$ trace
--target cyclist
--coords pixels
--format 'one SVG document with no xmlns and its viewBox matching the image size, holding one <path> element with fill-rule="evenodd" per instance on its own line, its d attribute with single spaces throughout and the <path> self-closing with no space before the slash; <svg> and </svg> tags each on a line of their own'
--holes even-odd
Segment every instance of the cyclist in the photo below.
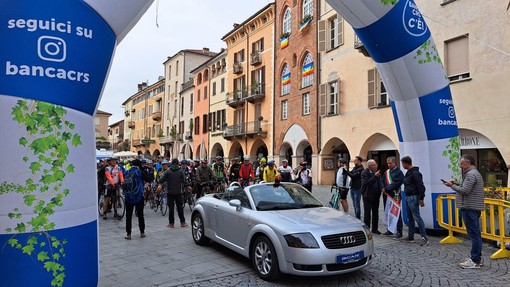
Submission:
<svg viewBox="0 0 510 287">
<path fill-rule="evenodd" d="M 213 174 L 214 174 L 217 185 L 215 189 L 215 193 L 220 184 L 223 186 L 227 178 L 227 175 L 225 165 L 222 160 L 223 159 L 220 155 L 216 157 L 216 161 L 212 166 Z"/>
<path fill-rule="evenodd" d="M 229 173 L 228 171 L 230 183 L 239 181 L 240 173 L 239 175 L 240 169 L 239 158 L 237 157 L 236 156 L 233 160 L 233 162 L 229 169 Z"/>
<path fill-rule="evenodd" d="M 136 214 L 138 218 L 138 224 L 141 236 L 143 239 L 145 236 L 145 223 L 143 209 L 144 211 L 144 200 L 143 202 L 144 194 L 143 192 L 144 188 L 144 182 L 148 183 L 151 179 L 150 175 L 142 168 L 142 161 L 138 159 L 133 159 L 131 168 L 126 172 L 127 176 L 132 173 L 134 174 L 135 178 L 136 185 L 134 185 L 132 190 L 123 190 L 126 194 L 125 198 L 126 206 L 126 234 L 125 239 L 131 240 L 132 222 L 132 218 L 133 210 L 136 210 Z M 133 196 L 128 196 L 129 193 Z"/>
<path fill-rule="evenodd" d="M 254 173 L 253 166 L 249 161 L 250 161 L 250 157 L 251 156 L 248 155 L 244 156 L 244 162 L 240 165 L 239 176 L 239 183 L 240 183 L 242 187 L 248 186 L 249 185 L 249 181 L 254 179 L 255 177 Z"/>
<path fill-rule="evenodd" d="M 292 168 L 288 165 L 288 161 L 287 159 L 283 159 L 282 162 L 282 167 L 281 165 L 278 169 L 278 171 L 281 177 L 281 182 L 292 182 L 292 178 L 293 172 Z"/>
<path fill-rule="evenodd" d="M 107 180 L 105 174 L 106 168 L 108 165 L 108 164 L 107 160 L 103 159 L 98 165 L 97 173 L 98 183 L 98 201 L 100 197 L 100 195 L 105 193 L 105 185 Z"/>
<path fill-rule="evenodd" d="M 184 186 L 187 191 L 191 185 L 192 179 L 192 174 L 191 169 L 188 165 L 188 161 L 184 159 L 180 161 L 181 167 L 181 169 L 183 170 L 185 177 L 185 179 Z"/>
<path fill-rule="evenodd" d="M 267 166 L 264 168 L 263 175 L 263 180 L 266 182 L 275 182 L 278 180 L 279 182 L 279 174 L 276 167 L 275 168 L 275 164 L 273 160 L 269 160 L 271 161 L 267 162 Z"/>
<path fill-rule="evenodd" d="M 177 213 L 180 220 L 180 226 L 183 227 L 189 226 L 186 223 L 183 211 L 182 193 L 182 189 L 184 185 L 185 181 L 185 177 L 184 173 L 182 169 L 179 165 L 179 160 L 175 158 L 171 160 L 171 166 L 168 170 L 164 172 L 163 176 L 158 180 L 159 184 L 166 183 L 168 192 L 167 195 L 167 200 L 169 208 L 169 221 L 168 228 L 174 228 L 174 206 L 178 207 L 177 208 Z M 162 189 L 162 185 L 158 185 L 158 189 Z"/>
<path fill-rule="evenodd" d="M 212 170 L 208 165 L 207 160 L 203 159 L 201 162 L 201 166 L 197 168 L 195 181 L 197 186 L 196 197 L 197 201 L 202 195 L 203 197 L 203 190 L 204 186 L 209 185 L 211 185 L 211 181 L 215 178 L 214 177 Z"/>
<path fill-rule="evenodd" d="M 259 165 L 256 170 L 255 175 L 257 180 L 259 181 L 263 181 L 263 172 L 266 166 L 266 160 L 265 158 L 261 158 L 259 161 Z"/>
<path fill-rule="evenodd" d="M 103 219 L 107 219 L 108 205 L 109 207 L 110 199 L 111 197 L 119 194 L 120 187 L 124 181 L 124 179 L 121 167 L 117 163 L 117 158 L 114 157 L 109 159 L 109 166 L 105 168 L 105 176 L 107 180 L 106 185 L 106 190 L 104 199 L 103 210 L 104 216 L 103 214 Z M 114 210 L 118 209 L 117 208 L 117 202 L 113 202 Z M 114 218 L 118 216 L 115 210 Z"/>
</svg>

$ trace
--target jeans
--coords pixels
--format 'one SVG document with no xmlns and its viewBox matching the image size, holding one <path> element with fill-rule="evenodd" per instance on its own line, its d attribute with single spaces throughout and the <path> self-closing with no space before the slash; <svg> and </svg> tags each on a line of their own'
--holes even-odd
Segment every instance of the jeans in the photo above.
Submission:
<svg viewBox="0 0 510 287">
<path fill-rule="evenodd" d="M 463 220 L 465 226 L 467 231 L 468 236 L 472 243 L 471 252 L 471 257 L 472 261 L 478 264 L 481 262 L 482 248 L 482 240 L 480 226 L 480 221 L 481 211 L 467 210 L 461 209 L 461 213 Z"/>
<path fill-rule="evenodd" d="M 363 197 L 364 211 L 364 223 L 370 228 L 372 232 L 378 232 L 379 211 L 380 197 L 378 197 L 375 199 Z"/>
<path fill-rule="evenodd" d="M 169 212 L 169 224 L 174 224 L 175 219 L 174 216 L 174 205 L 178 206 L 177 207 L 177 210 L 178 216 L 180 220 L 180 224 L 185 223 L 185 219 L 183 209 L 183 202 L 182 195 L 181 193 L 177 194 L 170 194 L 170 192 L 167 196 L 168 200 Z"/>
<path fill-rule="evenodd" d="M 143 199 L 138 202 L 139 203 L 132 204 L 134 203 L 125 203 L 126 207 L 126 231 L 127 235 L 131 235 L 132 225 L 132 221 L 133 209 L 137 208 L 136 209 L 136 211 L 138 218 L 138 222 L 139 228 L 141 233 L 144 233 L 145 228 L 144 213 L 143 214 L 144 208 L 144 200 Z"/>
<path fill-rule="evenodd" d="M 414 239 L 415 225 L 415 220 L 418 224 L 420 234 L 423 238 L 427 238 L 423 219 L 421 217 L 419 208 L 420 196 L 418 195 L 406 195 L 405 200 L 406 198 L 406 206 L 408 218 L 408 239 Z"/>
<path fill-rule="evenodd" d="M 351 194 L 351 198 L 352 200 L 356 218 L 361 219 L 361 190 L 359 189 L 351 188 L 350 190 Z"/>
</svg>

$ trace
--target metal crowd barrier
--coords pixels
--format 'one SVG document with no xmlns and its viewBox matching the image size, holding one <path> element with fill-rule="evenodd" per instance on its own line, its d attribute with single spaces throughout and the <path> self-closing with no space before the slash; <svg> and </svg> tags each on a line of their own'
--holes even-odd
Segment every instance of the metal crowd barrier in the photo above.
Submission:
<svg viewBox="0 0 510 287">
<path fill-rule="evenodd" d="M 482 238 L 500 242 L 500 249 L 489 257 L 492 259 L 510 258 L 510 250 L 506 250 L 506 245 L 510 243 L 510 236 L 506 236 L 505 224 L 506 220 L 505 215 L 505 209 L 510 208 L 510 202 L 506 200 L 486 198 L 484 200 L 486 210 L 481 212 L 481 232 Z M 462 220 L 460 209 L 455 208 L 456 194 L 443 194 L 438 196 L 436 208 L 438 224 L 449 231 L 448 236 L 440 241 L 441 244 L 449 244 L 460 243 L 463 242 L 452 234 L 455 232 L 468 234 Z M 508 219 L 510 222 L 510 213 Z M 445 208 L 447 213 L 445 215 Z"/>
</svg>

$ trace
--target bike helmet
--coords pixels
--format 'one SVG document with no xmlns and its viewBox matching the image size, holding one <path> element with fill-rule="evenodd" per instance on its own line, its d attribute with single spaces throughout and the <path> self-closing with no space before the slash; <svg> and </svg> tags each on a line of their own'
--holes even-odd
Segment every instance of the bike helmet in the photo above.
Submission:
<svg viewBox="0 0 510 287">
<path fill-rule="evenodd" d="M 267 165 L 270 166 L 274 166 L 274 164 L 275 164 L 273 160 L 271 160 L 267 162 Z"/>
<path fill-rule="evenodd" d="M 187 160 L 183 159 L 184 160 L 181 160 L 180 164 L 184 164 L 187 165 L 188 164 Z"/>
<path fill-rule="evenodd" d="M 245 155 L 244 158 L 245 161 L 249 161 L 250 160 L 250 156 L 249 155 Z"/>
<path fill-rule="evenodd" d="M 266 159 L 265 158 L 261 158 L 259 162 L 262 163 L 266 163 Z"/>
<path fill-rule="evenodd" d="M 202 159 L 201 162 L 203 165 L 204 163 L 207 164 L 208 163 L 206 159 Z"/>
<path fill-rule="evenodd" d="M 235 161 L 239 161 L 239 157 L 236 157 L 232 160 Z"/>
<path fill-rule="evenodd" d="M 194 161 L 194 162 L 199 163 L 200 161 L 200 159 L 199 158 L 195 158 Z"/>
<path fill-rule="evenodd" d="M 169 161 L 165 159 L 166 160 L 164 160 L 160 163 L 163 165 L 167 164 L 166 165 L 170 164 L 169 163 Z"/>
<path fill-rule="evenodd" d="M 222 156 L 216 156 L 216 160 L 222 160 L 223 159 Z"/>
</svg>

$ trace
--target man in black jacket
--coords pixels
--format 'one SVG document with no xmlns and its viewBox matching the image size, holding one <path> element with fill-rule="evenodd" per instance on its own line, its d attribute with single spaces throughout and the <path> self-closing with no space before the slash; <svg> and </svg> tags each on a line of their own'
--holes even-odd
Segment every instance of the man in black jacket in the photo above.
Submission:
<svg viewBox="0 0 510 287">
<path fill-rule="evenodd" d="M 424 207 L 425 187 L 423 182 L 422 175 L 419 171 L 419 168 L 412 165 L 412 159 L 408 156 L 404 156 L 401 160 L 403 168 L 407 170 L 404 179 L 404 188 L 407 214 L 408 218 L 408 237 L 402 240 L 404 242 L 408 242 L 412 243 L 416 241 L 414 239 L 415 225 L 415 221 L 417 222 L 421 236 L 420 246 L 426 246 L 429 242 L 426 233 L 423 219 L 421 217 L 419 208 Z"/>
<path fill-rule="evenodd" d="M 179 160 L 175 158 L 172 159 L 170 168 L 164 172 L 163 176 L 158 180 L 159 184 L 158 189 L 162 188 L 161 184 L 166 182 L 168 194 L 167 194 L 169 210 L 169 228 L 174 228 L 174 203 L 177 207 L 177 211 L 180 221 L 181 227 L 185 227 L 187 226 L 184 215 L 183 208 L 182 190 L 184 186 L 185 180 L 185 175 L 183 170 L 179 165 Z"/>
<path fill-rule="evenodd" d="M 350 186 L 351 198 L 352 200 L 356 218 L 361 219 L 361 174 L 364 169 L 362 163 L 363 159 L 357 155 L 353 161 L 355 165 L 354 168 L 349 172 L 348 170 L 347 174 L 351 179 Z"/>
<path fill-rule="evenodd" d="M 372 233 L 381 235 L 381 233 L 378 229 L 379 213 L 378 215 L 381 193 L 383 188 L 381 180 L 381 171 L 377 169 L 377 164 L 374 160 L 370 159 L 367 163 L 368 167 L 361 173 L 361 188 L 363 197 L 364 211 L 364 223 L 371 229 Z"/>
</svg>

